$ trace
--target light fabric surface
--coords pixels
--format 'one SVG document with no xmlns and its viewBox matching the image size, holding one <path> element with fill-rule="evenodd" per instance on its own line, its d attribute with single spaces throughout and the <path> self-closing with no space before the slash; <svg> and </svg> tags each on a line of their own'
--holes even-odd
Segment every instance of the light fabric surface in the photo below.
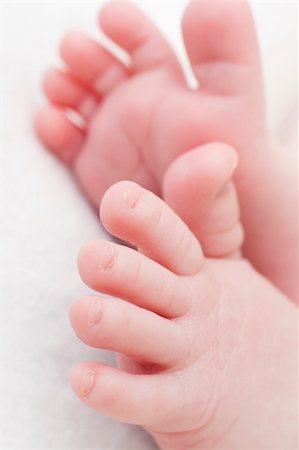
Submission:
<svg viewBox="0 0 299 450">
<path fill-rule="evenodd" d="M 69 325 L 68 310 L 71 299 L 78 293 L 87 291 L 80 280 L 76 270 L 76 256 L 81 245 L 86 241 L 103 235 L 97 216 L 91 210 L 67 171 L 49 154 L 45 152 L 35 138 L 32 128 L 32 117 L 36 109 L 43 101 L 40 92 L 40 80 L 43 69 L 58 62 L 57 46 L 63 32 L 70 28 L 79 28 L 98 36 L 95 18 L 101 2 L 4 2 L 0 5 L 1 21 L 1 143 L 0 161 L 1 211 L 0 289 L 1 301 L 1 421 L 0 445 L 1 449 L 50 449 L 145 450 L 156 448 L 149 437 L 138 428 L 118 423 L 102 416 L 82 405 L 72 393 L 67 380 L 69 368 L 78 361 L 93 359 L 113 361 L 113 356 L 108 352 L 92 350 L 80 343 Z M 271 128 L 280 135 L 295 103 L 296 95 L 296 57 L 297 3 L 267 2 L 252 3 L 262 44 Z M 178 25 L 186 1 L 140 2 L 140 6 L 153 17 L 184 58 Z"/>
</svg>

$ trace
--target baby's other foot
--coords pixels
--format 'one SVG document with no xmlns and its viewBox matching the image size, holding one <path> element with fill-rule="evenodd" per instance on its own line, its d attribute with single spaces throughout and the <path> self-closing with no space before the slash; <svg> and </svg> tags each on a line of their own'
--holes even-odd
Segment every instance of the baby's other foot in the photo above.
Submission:
<svg viewBox="0 0 299 450">
<path fill-rule="evenodd" d="M 81 251 L 78 262 L 80 274 L 89 287 L 97 291 L 115 296 L 111 298 L 84 296 L 75 301 L 71 310 L 71 320 L 77 335 L 88 345 L 118 351 L 117 368 L 96 362 L 83 363 L 74 368 L 71 375 L 71 385 L 81 400 L 89 406 L 118 420 L 141 425 L 153 435 L 160 448 L 170 450 L 209 448 L 219 449 L 262 448 L 295 448 L 296 430 L 296 375 L 293 337 L 296 332 L 296 312 L 283 296 L 241 259 L 205 260 L 200 245 L 187 227 L 162 200 L 134 183 L 125 181 L 112 186 L 104 196 L 101 206 L 101 219 L 107 230 L 116 236 L 128 241 L 139 250 L 100 240 L 89 243 Z"/>
<path fill-rule="evenodd" d="M 78 32 L 71 32 L 64 37 L 61 44 L 61 55 L 65 65 L 65 69 L 50 69 L 44 76 L 44 89 L 51 105 L 40 111 L 36 118 L 36 129 L 43 143 L 55 154 L 70 165 L 83 189 L 94 205 L 98 207 L 103 194 L 108 187 L 115 182 L 124 179 L 130 179 L 138 182 L 156 192 L 160 192 L 155 145 L 152 141 L 152 132 L 156 136 L 158 130 L 153 131 L 157 111 L 164 97 L 168 97 L 184 87 L 182 72 L 173 52 L 163 37 L 150 21 L 134 6 L 125 2 L 113 2 L 103 7 L 100 13 L 100 21 L 103 31 L 118 45 L 127 52 L 130 59 L 129 66 L 124 65 L 118 58 L 100 44 Z M 80 117 L 82 125 L 75 124 L 67 115 L 70 109 L 76 112 Z M 161 126 L 165 126 L 166 118 L 162 121 Z"/>
<path fill-rule="evenodd" d="M 51 69 L 44 76 L 44 90 L 50 102 L 49 107 L 39 112 L 36 121 L 37 132 L 47 147 L 71 165 L 85 191 L 97 208 L 104 191 L 115 181 L 125 179 L 136 181 L 160 194 L 164 172 L 177 156 L 209 141 L 235 142 L 239 151 L 240 140 L 247 146 L 252 145 L 252 139 L 261 139 L 256 126 L 263 128 L 263 97 L 256 94 L 261 92 L 257 68 L 250 65 L 247 45 L 235 51 L 235 38 L 241 28 L 237 20 L 241 18 L 246 32 L 250 37 L 252 32 L 251 18 L 246 5 L 238 6 L 231 20 L 230 27 L 232 36 L 227 34 L 228 25 L 224 27 L 222 39 L 223 48 L 218 49 L 214 34 L 208 32 L 209 27 L 219 28 L 224 15 L 229 15 L 225 8 L 215 15 L 204 14 L 212 7 L 205 7 L 198 12 L 196 2 L 187 9 L 183 25 L 186 46 L 195 75 L 200 77 L 200 89 L 192 91 L 187 86 L 178 60 L 167 42 L 151 21 L 130 3 L 117 1 L 105 5 L 100 12 L 100 24 L 104 33 L 126 52 L 130 62 L 128 66 L 124 65 L 112 52 L 93 40 L 78 32 L 71 32 L 64 37 L 61 44 L 61 55 L 65 65 L 63 70 Z M 70 120 L 67 113 L 70 109 L 78 113 L 83 124 L 80 128 Z M 207 33 L 204 37 L 205 48 L 199 45 L 202 40 L 194 20 L 201 20 L 201 32 Z M 245 127 L 241 130 L 235 127 L 236 119 L 241 120 Z M 257 65 L 259 55 L 254 50 L 253 59 Z M 205 63 L 206 58 L 213 61 L 210 66 Z M 239 163 L 243 166 L 243 157 Z"/>
<path fill-rule="evenodd" d="M 296 294 L 296 193 L 296 171 L 294 161 L 287 165 L 285 154 L 273 151 L 265 127 L 263 86 L 259 52 L 253 20 L 247 2 L 193 2 L 188 5 L 183 22 L 183 31 L 186 48 L 194 73 L 199 81 L 199 89 L 192 91 L 187 86 L 179 64 L 171 48 L 153 24 L 134 6 L 126 2 L 113 2 L 103 7 L 99 15 L 102 31 L 128 55 L 130 62 L 127 67 L 108 50 L 96 42 L 77 32 L 68 34 L 62 41 L 61 53 L 65 66 L 64 70 L 53 69 L 45 75 L 44 87 L 51 106 L 39 112 L 36 119 L 36 129 L 43 143 L 57 155 L 70 164 L 81 186 L 96 208 L 104 192 L 112 184 L 123 179 L 130 179 L 161 195 L 164 173 L 175 158 L 208 142 L 221 141 L 233 146 L 239 154 L 239 165 L 235 175 L 245 233 L 244 253 L 259 270 L 292 296 Z M 68 119 L 68 109 L 75 110 L 81 118 L 82 127 Z M 278 203 L 284 208 L 275 208 Z"/>
</svg>

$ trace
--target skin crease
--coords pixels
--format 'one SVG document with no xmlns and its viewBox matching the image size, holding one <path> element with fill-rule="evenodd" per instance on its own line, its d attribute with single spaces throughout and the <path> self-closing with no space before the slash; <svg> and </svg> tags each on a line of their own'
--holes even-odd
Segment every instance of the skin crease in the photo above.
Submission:
<svg viewBox="0 0 299 450">
<path fill-rule="evenodd" d="M 173 52 L 154 25 L 128 2 L 115 2 L 105 5 L 100 12 L 100 26 L 105 34 L 129 54 L 130 64 L 127 68 L 112 54 L 94 41 L 77 32 L 67 34 L 61 45 L 61 54 L 66 70 L 52 70 L 45 75 L 44 89 L 51 105 L 37 114 L 36 131 L 45 145 L 70 165 L 79 183 L 89 199 L 97 207 L 106 189 L 112 184 L 122 179 L 130 179 L 164 197 L 172 208 L 192 227 L 188 211 L 182 207 L 185 197 L 180 193 L 188 191 L 189 185 L 177 168 L 172 176 L 172 164 L 192 150 L 210 142 L 224 142 L 235 148 L 239 156 L 239 164 L 234 176 L 245 234 L 243 253 L 259 272 L 266 276 L 293 300 L 297 298 L 297 236 L 296 210 L 298 206 L 297 189 L 296 154 L 273 143 L 266 127 L 263 87 L 259 54 L 253 21 L 246 2 L 202 2 L 192 1 L 187 8 L 182 23 L 184 41 L 189 58 L 200 85 L 198 90 L 192 91 L 187 87 L 178 62 Z M 83 130 L 68 120 L 65 108 L 70 108 L 78 112 L 85 121 Z M 195 227 L 193 231 L 208 250 L 204 237 Z M 183 185 L 177 183 L 177 179 L 184 181 Z"/>
<path fill-rule="evenodd" d="M 89 345 L 110 349 L 122 353 L 118 358 L 118 369 L 95 362 L 83 363 L 72 370 L 71 385 L 81 400 L 93 408 L 118 420 L 141 425 L 153 436 L 162 450 L 210 448 L 215 449 L 265 448 L 296 449 L 297 408 L 295 392 L 297 388 L 296 363 L 296 333 L 297 327 L 295 307 L 244 259 L 206 259 L 187 228 L 162 201 L 149 192 L 130 182 L 121 182 L 111 187 L 105 195 L 101 205 L 101 219 L 108 231 L 142 249 L 142 254 L 133 249 L 102 241 L 91 242 L 81 249 L 78 262 L 80 275 L 87 285 L 97 291 L 115 295 L 119 300 L 96 298 L 100 312 L 94 324 L 90 319 L 95 299 L 91 297 L 83 297 L 75 301 L 71 310 L 71 321 L 77 335 Z M 173 246 L 177 241 L 176 234 L 169 236 L 169 221 L 177 220 L 175 229 L 186 241 L 191 240 L 178 260 L 180 265 L 174 262 Z M 157 298 L 145 288 L 147 284 L 159 294 Z M 163 219 L 156 222 L 157 210 Z M 158 286 L 164 276 L 163 291 Z M 152 248 L 157 239 L 160 244 Z M 154 263 L 149 255 L 155 255 Z M 136 192 L 135 201 L 130 201 Z M 127 205 L 128 191 L 130 200 Z M 140 323 L 141 312 L 144 316 Z"/>
</svg>

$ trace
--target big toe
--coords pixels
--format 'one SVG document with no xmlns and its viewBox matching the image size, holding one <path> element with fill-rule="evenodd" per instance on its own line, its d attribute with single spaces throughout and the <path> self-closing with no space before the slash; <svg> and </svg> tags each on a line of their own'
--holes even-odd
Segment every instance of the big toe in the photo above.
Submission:
<svg viewBox="0 0 299 450">
<path fill-rule="evenodd" d="M 243 242 L 243 230 L 240 224 L 239 215 L 239 205 L 235 189 L 231 177 L 237 165 L 237 156 L 235 151 L 226 144 L 216 143 L 210 143 L 194 149 L 176 159 L 170 166 L 165 175 L 163 183 L 163 194 L 166 201 L 187 224 L 199 240 L 206 257 L 226 257 L 236 253 L 240 248 Z"/>
<path fill-rule="evenodd" d="M 254 23 L 247 1 L 218 1 L 202 2 L 194 0 L 187 7 L 183 20 L 183 32 L 186 49 L 195 74 L 199 80 L 201 89 L 209 90 L 215 93 L 227 95 L 238 95 L 252 87 L 261 87 L 261 75 L 258 46 Z"/>
</svg>

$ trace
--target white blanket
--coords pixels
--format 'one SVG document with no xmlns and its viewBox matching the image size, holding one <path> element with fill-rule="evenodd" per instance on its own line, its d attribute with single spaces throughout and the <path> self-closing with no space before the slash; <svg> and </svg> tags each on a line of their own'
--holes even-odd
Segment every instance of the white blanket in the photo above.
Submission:
<svg viewBox="0 0 299 450">
<path fill-rule="evenodd" d="M 145 450 L 156 448 L 150 438 L 138 428 L 118 423 L 87 408 L 73 394 L 68 384 L 68 373 L 71 366 L 82 360 L 97 359 L 111 361 L 113 357 L 109 352 L 92 350 L 80 343 L 69 325 L 68 316 L 69 305 L 74 295 L 87 290 L 76 272 L 76 256 L 81 245 L 86 241 L 103 235 L 98 219 L 87 204 L 70 175 L 49 153 L 45 152 L 33 133 L 32 118 L 36 109 L 43 102 L 40 90 L 40 80 L 44 67 L 58 63 L 57 48 L 61 35 L 69 28 L 80 28 L 97 37 L 96 16 L 100 2 L 2 2 L 1 7 L 1 105 L 1 250 L 1 425 L 0 448 L 5 449 L 52 449 Z M 297 3 L 258 2 L 253 4 L 261 40 L 266 79 L 271 128 L 279 134 L 296 98 L 296 53 Z M 147 11 L 165 32 L 180 54 L 184 58 L 178 25 L 186 1 L 152 1 L 140 3 L 140 7 Z"/>
</svg>

